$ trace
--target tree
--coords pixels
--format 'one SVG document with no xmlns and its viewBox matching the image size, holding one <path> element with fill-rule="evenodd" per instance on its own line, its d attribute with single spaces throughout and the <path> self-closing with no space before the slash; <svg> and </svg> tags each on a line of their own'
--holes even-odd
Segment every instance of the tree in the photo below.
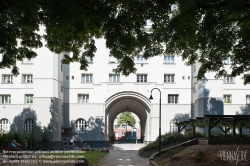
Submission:
<svg viewBox="0 0 250 166">
<path fill-rule="evenodd" d="M 136 122 L 134 117 L 131 112 L 129 112 L 125 111 L 127 112 L 122 112 L 119 116 L 118 118 L 117 125 L 122 125 L 127 124 L 129 126 L 134 127 Z"/>
<path fill-rule="evenodd" d="M 121 60 L 114 72 L 126 75 L 136 72 L 135 64 L 133 58 L 143 51 L 143 57 L 148 58 L 164 54 L 176 54 L 188 60 L 187 65 L 191 65 L 197 60 L 201 65 L 198 72 L 197 79 L 202 79 L 207 71 L 216 72 L 216 78 L 229 74 L 234 77 L 241 74 L 246 74 L 244 78 L 244 84 L 250 82 L 249 66 L 250 58 L 248 54 L 250 50 L 249 39 L 250 39 L 249 28 L 250 2 L 243 0 L 196 0 L 190 1 L 178 0 L 135 0 L 131 1 L 115 0 L 31 0 L 1 0 L 0 5 L 0 38 L 5 40 L 0 40 L 0 53 L 3 57 L 0 68 L 12 67 L 12 72 L 15 76 L 19 73 L 15 62 L 26 57 L 29 59 L 38 56 L 32 49 L 42 47 L 42 38 L 47 42 L 46 46 L 52 51 L 56 53 L 61 53 L 65 52 L 72 53 L 72 56 L 65 55 L 63 63 L 77 62 L 81 63 L 80 70 L 87 70 L 88 64 L 86 57 L 93 57 L 96 50 L 95 43 L 95 39 L 102 37 L 106 39 L 106 46 L 115 57 Z M 223 63 L 228 57 L 232 57 L 231 73 L 227 73 Z M 145 20 L 151 20 L 153 23 L 150 33 L 146 32 L 144 28 L 145 24 Z M 46 28 L 46 32 L 43 36 L 37 33 L 39 28 L 41 24 Z M 171 5 L 177 3 L 178 9 L 174 11 Z"/>
</svg>

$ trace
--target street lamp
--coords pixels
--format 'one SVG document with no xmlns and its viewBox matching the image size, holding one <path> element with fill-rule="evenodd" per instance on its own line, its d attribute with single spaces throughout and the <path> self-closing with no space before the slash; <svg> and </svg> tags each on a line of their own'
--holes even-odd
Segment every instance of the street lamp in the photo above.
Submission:
<svg viewBox="0 0 250 166">
<path fill-rule="evenodd" d="M 153 88 L 151 91 L 151 93 L 149 99 L 152 100 L 153 99 L 152 95 L 152 91 L 155 89 L 159 90 L 160 94 L 159 105 L 159 156 L 161 156 L 161 91 L 157 88 Z"/>
</svg>

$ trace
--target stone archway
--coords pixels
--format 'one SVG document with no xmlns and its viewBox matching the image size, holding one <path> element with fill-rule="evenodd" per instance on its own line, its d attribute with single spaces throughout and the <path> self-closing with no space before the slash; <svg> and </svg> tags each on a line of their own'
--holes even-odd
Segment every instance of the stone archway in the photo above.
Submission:
<svg viewBox="0 0 250 166">
<path fill-rule="evenodd" d="M 150 109 L 151 103 L 150 105 L 150 100 L 143 95 L 136 92 L 127 91 L 123 92 L 120 92 L 113 95 L 106 100 L 105 105 L 105 125 L 106 123 L 105 130 L 107 137 L 108 135 L 107 141 L 111 141 L 113 137 L 113 124 L 115 119 L 117 115 L 126 110 L 127 106 L 129 107 L 129 111 L 135 113 L 138 117 L 140 119 L 141 127 L 141 137 L 148 141 L 149 137 L 149 127 L 150 123 L 149 119 Z"/>
</svg>

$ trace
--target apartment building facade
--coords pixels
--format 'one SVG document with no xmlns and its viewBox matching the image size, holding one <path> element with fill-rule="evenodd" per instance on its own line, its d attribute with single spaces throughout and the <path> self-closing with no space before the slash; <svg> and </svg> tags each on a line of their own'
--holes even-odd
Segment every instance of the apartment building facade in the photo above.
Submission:
<svg viewBox="0 0 250 166">
<path fill-rule="evenodd" d="M 96 44 L 98 49 L 93 59 L 88 59 L 89 63 L 88 71 L 83 71 L 79 69 L 80 63 L 72 63 L 68 65 L 62 64 L 63 54 L 58 55 L 54 54 L 44 47 L 36 50 L 38 54 L 37 58 L 30 60 L 24 59 L 24 61 L 17 64 L 20 70 L 20 74 L 16 77 L 12 76 L 10 69 L 0 69 L 1 78 L 0 91 L 1 102 L 0 109 L 0 126 L 2 131 L 7 132 L 11 130 L 29 133 L 34 133 L 38 135 L 43 132 L 43 126 L 48 127 L 50 134 L 50 138 L 53 143 L 53 149 L 62 149 L 62 139 L 65 137 L 69 138 L 78 144 L 82 141 L 100 145 L 110 142 L 114 135 L 114 122 L 116 117 L 128 107 L 130 111 L 137 115 L 140 120 L 141 132 L 141 137 L 146 142 L 154 141 L 158 137 L 159 131 L 159 100 L 161 97 L 161 128 L 162 134 L 176 131 L 176 114 L 190 114 L 190 117 L 202 116 L 207 113 L 222 114 L 234 114 L 239 111 L 248 104 L 250 92 L 250 85 L 243 85 L 243 79 L 236 77 L 232 83 L 231 78 L 219 79 L 214 79 L 214 73 L 208 73 L 203 81 L 196 81 L 194 77 L 196 76 L 199 65 L 198 63 L 191 66 L 186 66 L 182 58 L 175 55 L 164 55 L 151 58 L 146 60 L 142 55 L 138 55 L 135 59 L 137 71 L 129 76 L 125 76 L 113 73 L 113 69 L 119 64 L 119 60 L 113 57 L 106 48 L 104 39 L 97 39 Z M 149 100 L 152 88 L 158 88 L 161 93 L 157 90 L 152 91 L 153 100 Z M 210 100 L 213 104 L 209 105 Z"/>
</svg>

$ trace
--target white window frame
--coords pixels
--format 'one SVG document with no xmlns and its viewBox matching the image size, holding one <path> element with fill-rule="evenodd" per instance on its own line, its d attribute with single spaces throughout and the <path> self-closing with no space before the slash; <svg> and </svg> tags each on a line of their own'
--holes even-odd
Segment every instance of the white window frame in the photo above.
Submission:
<svg viewBox="0 0 250 166">
<path fill-rule="evenodd" d="M 227 65 L 231 65 L 232 64 L 232 60 L 233 58 L 229 56 L 229 58 L 228 56 L 226 60 L 224 60 L 224 64 Z"/>
<path fill-rule="evenodd" d="M 164 64 L 174 64 L 175 62 L 175 56 L 171 55 L 165 55 L 164 58 Z"/>
<path fill-rule="evenodd" d="M 4 118 L 0 120 L 0 133 L 8 133 L 10 130 L 10 121 L 8 119 Z"/>
<path fill-rule="evenodd" d="M 147 82 L 147 74 L 137 74 L 137 82 Z"/>
<path fill-rule="evenodd" d="M 80 118 L 76 120 L 75 123 L 75 131 L 78 133 L 86 133 L 86 130 L 87 124 L 86 120 L 85 120 L 81 118 Z"/>
<path fill-rule="evenodd" d="M 226 103 L 232 103 L 232 95 L 230 94 L 224 94 L 223 97 L 223 102 Z"/>
<path fill-rule="evenodd" d="M 22 83 L 33 83 L 33 75 L 31 74 L 23 74 L 22 77 Z"/>
<path fill-rule="evenodd" d="M 118 74 L 109 74 L 109 82 L 120 82 L 120 75 Z"/>
<path fill-rule="evenodd" d="M 23 58 L 23 59 L 22 63 L 25 64 L 33 64 L 33 60 L 31 58 L 30 60 L 27 58 Z"/>
<path fill-rule="evenodd" d="M 93 74 L 82 74 L 82 75 L 81 79 L 82 83 L 89 83 L 93 82 Z"/>
<path fill-rule="evenodd" d="M 2 83 L 7 84 L 13 83 L 13 76 L 9 74 L 3 74 L 2 77 Z"/>
<path fill-rule="evenodd" d="M 109 63 L 120 63 L 120 60 L 116 58 L 111 54 L 109 56 Z"/>
<path fill-rule="evenodd" d="M 26 94 L 25 97 L 25 104 L 33 104 L 34 95 L 30 94 Z"/>
<path fill-rule="evenodd" d="M 234 77 L 226 76 L 224 78 L 224 83 L 227 84 L 234 83 Z"/>
<path fill-rule="evenodd" d="M 179 94 L 169 94 L 168 97 L 168 103 L 171 104 L 178 104 L 179 102 Z"/>
<path fill-rule="evenodd" d="M 78 94 L 78 103 L 89 103 L 89 94 Z"/>
<path fill-rule="evenodd" d="M 11 104 L 11 95 L 1 95 L 1 104 Z"/>
<path fill-rule="evenodd" d="M 93 58 L 91 57 L 85 57 L 85 58 L 89 63 L 93 63 Z"/>
<path fill-rule="evenodd" d="M 246 104 L 250 104 L 250 95 L 246 95 Z"/>
<path fill-rule="evenodd" d="M 175 81 L 175 74 L 164 74 L 164 83 L 174 83 Z"/>
<path fill-rule="evenodd" d="M 147 63 L 147 59 L 142 56 L 144 55 L 141 54 L 137 56 L 136 59 L 136 63 L 141 63 L 139 64 L 143 63 Z"/>
<path fill-rule="evenodd" d="M 175 118 L 171 120 L 170 123 L 170 133 L 177 133 L 178 131 L 178 126 L 174 123 L 178 123 L 179 122 L 177 118 Z"/>
<path fill-rule="evenodd" d="M 29 118 L 25 120 L 24 125 L 25 133 L 32 133 L 33 127 L 33 123 L 34 125 L 33 120 L 32 118 Z"/>
</svg>

